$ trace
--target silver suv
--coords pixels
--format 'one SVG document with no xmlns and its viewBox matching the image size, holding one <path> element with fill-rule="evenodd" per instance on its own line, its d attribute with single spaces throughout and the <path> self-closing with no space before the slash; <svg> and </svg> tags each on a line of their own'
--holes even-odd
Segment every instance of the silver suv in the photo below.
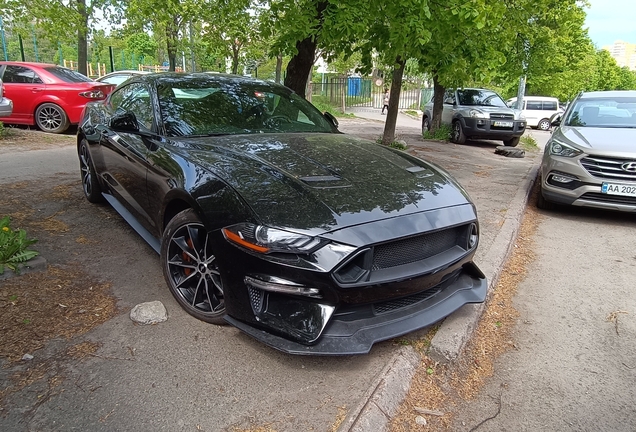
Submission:
<svg viewBox="0 0 636 432">
<path fill-rule="evenodd" d="M 441 122 L 452 126 L 451 139 L 454 143 L 462 144 L 468 139 L 483 139 L 502 140 L 506 146 L 517 146 L 526 126 L 526 121 L 521 111 L 509 108 L 500 96 L 492 90 L 471 88 L 463 89 L 447 89 L 444 95 L 444 101 Z M 432 101 L 425 106 L 422 121 L 422 132 L 430 129 L 433 110 L 433 105 Z"/>
<path fill-rule="evenodd" d="M 557 204 L 562 204 L 632 212 L 636 211 L 636 91 L 599 91 L 582 93 L 572 102 L 562 117 L 555 120 L 552 124 L 557 126 L 546 145 L 540 171 L 541 189 L 537 202 L 538 208 L 551 209 Z"/>
</svg>

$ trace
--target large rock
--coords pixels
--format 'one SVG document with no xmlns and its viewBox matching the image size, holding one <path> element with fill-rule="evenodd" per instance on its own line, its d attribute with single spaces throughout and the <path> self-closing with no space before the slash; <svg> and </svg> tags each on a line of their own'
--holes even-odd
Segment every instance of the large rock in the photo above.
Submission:
<svg viewBox="0 0 636 432">
<path fill-rule="evenodd" d="M 137 323 L 145 325 L 159 323 L 167 320 L 167 312 L 165 306 L 160 301 L 144 302 L 137 305 L 131 310 L 130 315 L 131 320 Z"/>
</svg>

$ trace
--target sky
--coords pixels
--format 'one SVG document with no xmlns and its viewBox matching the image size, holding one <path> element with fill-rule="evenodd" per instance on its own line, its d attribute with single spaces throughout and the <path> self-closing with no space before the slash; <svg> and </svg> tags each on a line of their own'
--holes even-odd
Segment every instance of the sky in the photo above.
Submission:
<svg viewBox="0 0 636 432">
<path fill-rule="evenodd" d="M 631 43 L 636 44 L 636 0 L 587 0 L 592 7 L 586 9 L 587 15 L 585 24 L 588 28 L 588 34 L 597 48 L 613 44 L 616 40 L 620 40 Z"/>
</svg>

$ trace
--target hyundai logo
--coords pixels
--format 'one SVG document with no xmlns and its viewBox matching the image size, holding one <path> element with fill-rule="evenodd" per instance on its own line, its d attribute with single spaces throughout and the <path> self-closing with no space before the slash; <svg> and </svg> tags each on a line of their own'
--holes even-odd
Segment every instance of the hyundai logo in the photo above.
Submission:
<svg viewBox="0 0 636 432">
<path fill-rule="evenodd" d="M 623 164 L 622 163 L 621 168 L 625 171 L 635 173 L 636 173 L 636 162 L 628 162 Z"/>
</svg>

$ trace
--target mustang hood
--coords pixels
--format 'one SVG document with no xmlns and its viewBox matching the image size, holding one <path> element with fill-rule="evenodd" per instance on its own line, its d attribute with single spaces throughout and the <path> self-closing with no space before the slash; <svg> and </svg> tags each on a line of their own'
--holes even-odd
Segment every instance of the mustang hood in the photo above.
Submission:
<svg viewBox="0 0 636 432">
<path fill-rule="evenodd" d="M 340 134 L 317 133 L 313 134 L 280 134 L 242 135 L 189 139 L 174 144 L 180 152 L 194 158 L 225 181 L 240 194 L 262 223 L 272 226 L 292 228 L 316 233 L 330 231 L 375 220 L 468 203 L 469 198 L 460 186 L 440 169 L 402 152 L 395 151 L 368 141 Z"/>
<path fill-rule="evenodd" d="M 554 138 L 563 140 L 563 139 L 574 144 L 583 149 L 594 149 L 619 153 L 626 152 L 633 153 L 636 149 L 636 128 L 609 128 L 581 127 L 563 126 L 555 131 Z"/>
</svg>

